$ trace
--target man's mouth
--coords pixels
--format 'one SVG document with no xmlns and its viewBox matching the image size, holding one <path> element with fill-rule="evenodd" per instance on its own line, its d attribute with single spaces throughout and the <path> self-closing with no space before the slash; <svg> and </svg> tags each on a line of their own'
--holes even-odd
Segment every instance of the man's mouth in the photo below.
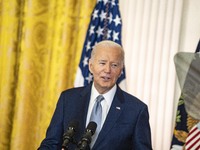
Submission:
<svg viewBox="0 0 200 150">
<path fill-rule="evenodd" d="M 104 76 L 102 78 L 104 81 L 108 81 L 112 78 Z"/>
</svg>

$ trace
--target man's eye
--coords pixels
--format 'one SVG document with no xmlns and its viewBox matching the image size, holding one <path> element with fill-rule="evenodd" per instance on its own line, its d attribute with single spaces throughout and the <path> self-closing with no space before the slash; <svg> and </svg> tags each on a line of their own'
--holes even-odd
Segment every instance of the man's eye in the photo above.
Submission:
<svg viewBox="0 0 200 150">
<path fill-rule="evenodd" d="M 114 68 L 116 68 L 120 65 L 117 64 L 113 64 L 111 66 Z"/>
<path fill-rule="evenodd" d="M 105 65 L 105 63 L 103 62 L 98 63 L 101 65 Z"/>
</svg>

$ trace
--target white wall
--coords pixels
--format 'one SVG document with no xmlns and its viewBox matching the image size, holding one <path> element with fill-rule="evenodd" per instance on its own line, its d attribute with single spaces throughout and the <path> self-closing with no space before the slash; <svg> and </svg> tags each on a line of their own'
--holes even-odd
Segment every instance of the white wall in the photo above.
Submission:
<svg viewBox="0 0 200 150">
<path fill-rule="evenodd" d="M 120 0 L 120 7 L 123 25 L 122 32 L 123 32 L 122 37 L 123 46 L 125 50 L 127 81 L 127 91 L 144 101 L 149 107 L 150 117 L 150 121 L 152 132 L 153 148 L 156 150 L 169 150 L 174 124 L 174 120 L 178 99 L 180 95 L 180 89 L 177 80 L 173 58 L 178 51 L 187 51 L 194 52 L 200 37 L 200 0 Z"/>
<path fill-rule="evenodd" d="M 182 17 L 180 37 L 179 51 L 192 52 L 194 52 L 196 48 L 198 41 L 200 37 L 200 0 L 184 0 L 183 7 Z"/>
</svg>

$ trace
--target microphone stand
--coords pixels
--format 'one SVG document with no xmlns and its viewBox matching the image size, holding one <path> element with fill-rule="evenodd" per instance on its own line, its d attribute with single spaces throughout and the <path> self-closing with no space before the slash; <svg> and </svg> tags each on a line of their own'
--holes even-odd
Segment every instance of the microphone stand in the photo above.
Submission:
<svg viewBox="0 0 200 150">
<path fill-rule="evenodd" d="M 62 148 L 61 150 L 69 150 L 69 145 L 64 145 L 63 143 Z M 77 146 L 77 142 L 73 139 L 72 138 L 71 144 L 73 144 Z"/>
</svg>

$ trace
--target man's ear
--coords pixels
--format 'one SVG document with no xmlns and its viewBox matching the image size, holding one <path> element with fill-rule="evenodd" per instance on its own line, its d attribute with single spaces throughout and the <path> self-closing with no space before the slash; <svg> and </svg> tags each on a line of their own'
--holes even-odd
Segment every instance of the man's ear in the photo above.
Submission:
<svg viewBox="0 0 200 150">
<path fill-rule="evenodd" d="M 89 65 L 88 63 L 89 70 L 92 74 L 92 61 L 93 60 L 89 59 Z"/>
<path fill-rule="evenodd" d="M 118 77 L 119 78 L 123 73 L 123 66 L 121 70 L 121 71 Z"/>
</svg>

